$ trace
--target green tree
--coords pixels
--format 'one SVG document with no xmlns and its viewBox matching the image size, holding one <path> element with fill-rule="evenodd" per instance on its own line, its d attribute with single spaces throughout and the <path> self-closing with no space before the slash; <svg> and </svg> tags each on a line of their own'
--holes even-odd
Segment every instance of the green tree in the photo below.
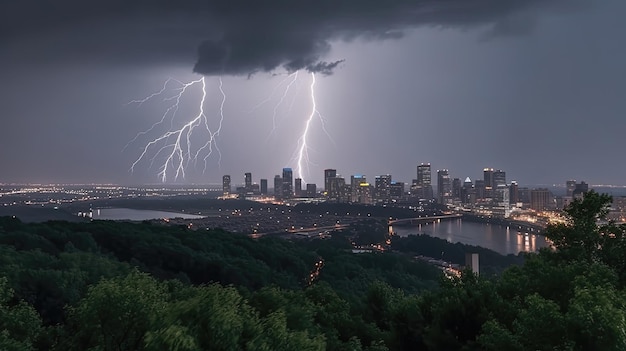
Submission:
<svg viewBox="0 0 626 351">
<path fill-rule="evenodd" d="M 15 351 L 32 350 L 34 343 L 42 332 L 41 319 L 33 307 L 22 301 L 15 304 L 10 303 L 14 296 L 13 290 L 9 288 L 7 279 L 0 276 L 0 350 L 7 351 Z"/>
<path fill-rule="evenodd" d="M 559 256 L 568 260 L 598 261 L 603 259 L 601 254 L 602 248 L 603 236 L 610 236 L 611 233 L 603 231 L 608 228 L 598 226 L 598 221 L 605 220 L 612 200 L 611 196 L 604 194 L 599 194 L 592 190 L 585 194 L 583 199 L 575 199 L 564 211 L 567 218 L 567 223 L 549 226 L 544 235 L 551 240 L 559 252 Z"/>
<path fill-rule="evenodd" d="M 70 321 L 71 349 L 80 350 L 103 350 L 108 351 L 137 350 L 142 349 L 145 335 L 163 315 L 166 304 L 166 295 L 162 286 L 147 274 L 135 271 L 125 277 L 104 280 L 89 289 L 86 297 L 75 307 L 70 309 Z"/>
</svg>

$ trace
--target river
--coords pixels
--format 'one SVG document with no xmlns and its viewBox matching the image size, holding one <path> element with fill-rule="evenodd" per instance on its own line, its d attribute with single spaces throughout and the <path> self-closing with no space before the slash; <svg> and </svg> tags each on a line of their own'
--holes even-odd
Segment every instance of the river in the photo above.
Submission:
<svg viewBox="0 0 626 351">
<path fill-rule="evenodd" d="M 93 219 L 100 220 L 122 220 L 141 221 L 146 220 L 167 218 L 169 219 L 173 218 L 196 219 L 204 218 L 205 216 L 173 212 L 146 210 L 142 210 L 123 208 L 103 208 L 93 210 Z"/>
<path fill-rule="evenodd" d="M 513 254 L 515 255 L 522 251 L 532 252 L 544 247 L 550 247 L 543 236 L 523 232 L 519 232 L 515 229 L 510 229 L 506 226 L 484 223 L 479 223 L 464 221 L 461 219 L 444 220 L 431 222 L 410 226 L 401 226 L 389 227 L 390 231 L 401 237 L 413 234 L 425 234 L 443 239 L 453 243 L 459 242 L 465 244 L 478 246 L 490 249 L 504 255 Z"/>
</svg>

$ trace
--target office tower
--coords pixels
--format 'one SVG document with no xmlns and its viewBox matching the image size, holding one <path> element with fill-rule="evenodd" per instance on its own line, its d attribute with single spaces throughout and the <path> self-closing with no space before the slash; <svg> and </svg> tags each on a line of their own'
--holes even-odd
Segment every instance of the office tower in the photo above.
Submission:
<svg viewBox="0 0 626 351">
<path fill-rule="evenodd" d="M 515 204 L 519 202 L 519 192 L 518 185 L 516 181 L 512 181 L 509 187 L 509 196 L 510 204 Z"/>
<path fill-rule="evenodd" d="M 363 204 L 371 204 L 373 201 L 372 187 L 369 183 L 365 182 L 363 182 L 358 185 L 357 192 L 357 198 L 355 202 Z"/>
<path fill-rule="evenodd" d="M 403 199 L 404 195 L 404 186 L 405 186 L 404 182 L 396 182 L 392 181 L 390 185 L 390 199 L 393 200 L 399 201 Z"/>
<path fill-rule="evenodd" d="M 311 198 L 315 198 L 317 194 L 316 184 L 312 183 L 308 183 L 307 185 L 306 183 L 306 197 Z"/>
<path fill-rule="evenodd" d="M 573 196 L 573 193 L 576 188 L 576 180 L 570 180 L 566 181 L 566 196 L 571 197 Z"/>
<path fill-rule="evenodd" d="M 375 197 L 377 202 L 381 202 L 385 203 L 390 201 L 390 188 L 392 180 L 391 175 L 382 175 L 375 178 Z"/>
<path fill-rule="evenodd" d="M 328 194 L 329 191 L 331 187 L 330 182 L 331 182 L 331 178 L 335 178 L 337 176 L 337 172 L 336 169 L 327 169 L 325 170 L 324 171 L 324 191 Z"/>
<path fill-rule="evenodd" d="M 484 198 L 492 198 L 493 196 L 494 182 L 494 169 L 492 168 L 485 168 L 484 171 Z"/>
<path fill-rule="evenodd" d="M 497 170 L 493 172 L 493 189 L 495 189 L 499 186 L 505 186 L 507 185 L 506 180 L 506 172 L 501 170 Z"/>
<path fill-rule="evenodd" d="M 494 213 L 501 217 L 508 218 L 510 214 L 510 201 L 509 197 L 510 191 L 506 184 L 498 184 L 494 190 L 494 199 L 493 197 L 494 203 Z"/>
<path fill-rule="evenodd" d="M 361 175 L 357 174 L 358 175 L 352 175 L 351 178 L 350 188 L 351 188 L 350 194 L 351 198 L 350 202 L 360 202 L 358 201 L 359 195 L 359 188 L 360 184 L 365 183 L 367 183 L 365 175 Z"/>
<path fill-rule="evenodd" d="M 451 182 L 448 170 L 447 169 L 437 170 L 437 188 L 438 200 L 440 204 L 445 204 L 450 200 L 451 196 Z"/>
<path fill-rule="evenodd" d="M 282 183 L 283 181 L 282 190 L 283 198 L 287 199 L 288 198 L 292 198 L 294 194 L 293 189 L 293 172 L 291 168 L 283 168 L 282 177 Z"/>
<path fill-rule="evenodd" d="M 452 181 L 452 198 L 455 200 L 460 200 L 461 198 L 461 192 L 462 184 L 460 178 L 454 178 Z"/>
<path fill-rule="evenodd" d="M 476 202 L 476 191 L 470 178 L 468 177 L 467 177 L 464 182 L 461 191 L 461 201 L 465 204 L 475 204 Z"/>
<path fill-rule="evenodd" d="M 249 173 L 245 173 L 244 178 L 244 187 L 246 192 L 250 192 L 252 189 L 252 174 L 248 172 Z"/>
<path fill-rule="evenodd" d="M 432 199 L 433 193 L 431 178 L 431 167 L 430 163 L 423 163 L 417 166 L 417 177 L 415 185 L 416 185 L 412 191 L 415 191 L 420 198 L 427 199 Z"/>
<path fill-rule="evenodd" d="M 268 180 L 266 179 L 261 179 L 260 182 L 260 191 L 261 195 L 267 195 L 268 193 Z"/>
<path fill-rule="evenodd" d="M 518 202 L 520 202 L 524 204 L 530 204 L 531 200 L 530 199 L 530 189 L 526 187 L 519 187 L 518 190 Z"/>
<path fill-rule="evenodd" d="M 230 175 L 224 175 L 223 178 L 223 195 L 226 196 L 231 194 L 231 179 Z"/>
<path fill-rule="evenodd" d="M 417 166 L 417 184 L 422 186 L 431 185 L 431 167 L 430 163 L 423 163 Z"/>
<path fill-rule="evenodd" d="M 481 199 L 481 200 L 486 198 L 486 189 L 485 182 L 486 181 L 477 179 L 476 181 L 475 179 L 475 187 L 476 199 Z"/>
<path fill-rule="evenodd" d="M 295 181 L 295 185 L 294 192 L 296 197 L 302 197 L 302 179 L 300 178 L 296 178 Z"/>
<path fill-rule="evenodd" d="M 553 208 L 551 204 L 552 200 L 552 194 L 548 189 L 544 188 L 534 189 L 530 191 L 530 197 L 531 209 L 538 211 L 541 211 Z"/>
<path fill-rule="evenodd" d="M 283 194 L 283 180 L 281 176 L 279 175 L 275 175 L 274 180 L 274 194 L 275 198 L 279 199 L 282 198 Z"/>
<path fill-rule="evenodd" d="M 347 202 L 345 188 L 346 186 L 345 179 L 339 175 L 335 175 L 337 176 L 330 178 L 329 190 L 327 192 L 328 199 L 331 201 L 340 202 Z"/>
</svg>

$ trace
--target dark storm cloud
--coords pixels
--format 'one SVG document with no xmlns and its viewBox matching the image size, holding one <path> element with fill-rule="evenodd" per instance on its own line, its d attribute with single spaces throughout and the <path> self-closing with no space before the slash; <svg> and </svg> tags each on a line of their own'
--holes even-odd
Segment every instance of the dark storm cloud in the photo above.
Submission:
<svg viewBox="0 0 626 351">
<path fill-rule="evenodd" d="M 19 0 L 0 3 L 0 39 L 20 33 L 44 30 L 49 27 L 80 25 L 97 20 L 114 27 L 119 21 L 145 17 L 164 18 L 192 13 L 194 19 L 188 22 L 209 21 L 211 30 L 200 45 L 194 71 L 207 75 L 248 75 L 258 72 L 267 72 L 282 68 L 291 71 L 303 69 L 328 74 L 342 61 L 321 61 L 330 50 L 332 41 L 339 40 L 400 38 L 404 29 L 422 25 L 466 27 L 478 25 L 490 25 L 492 29 L 489 35 L 519 31 L 517 19 L 531 17 L 534 11 L 542 9 L 559 9 L 562 4 L 571 4 L 574 0 L 341 0 L 275 0 L 271 1 L 241 0 L 208 1 L 192 0 L 169 1 L 161 0 L 118 0 L 96 1 L 58 0 L 53 2 L 41 0 Z M 174 22 L 180 26 L 193 25 L 182 21 Z M 142 35 L 151 36 L 150 30 L 143 29 Z M 120 38 L 114 38 L 123 42 L 124 36 L 112 30 Z"/>
</svg>

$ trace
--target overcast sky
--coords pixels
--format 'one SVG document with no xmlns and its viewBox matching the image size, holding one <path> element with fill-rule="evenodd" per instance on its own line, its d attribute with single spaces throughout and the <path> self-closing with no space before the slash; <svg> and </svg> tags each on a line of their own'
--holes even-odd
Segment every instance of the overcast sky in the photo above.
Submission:
<svg viewBox="0 0 626 351">
<path fill-rule="evenodd" d="M 224 121 L 205 165 L 206 148 L 201 151 L 197 162 L 185 160 L 185 176 L 175 180 L 177 159 L 166 166 L 167 183 L 219 183 L 223 174 L 231 174 L 235 183 L 243 182 L 243 172 L 252 172 L 254 181 L 279 174 L 284 166 L 299 174 L 297 158 L 300 139 L 312 110 L 310 86 L 315 73 L 316 107 L 325 120 L 324 126 L 315 114 L 307 136 L 309 162 L 301 163 L 304 181 L 323 184 L 323 168 L 336 168 L 341 175 L 364 174 L 372 181 L 377 174 L 392 174 L 394 180 L 410 182 L 420 162 L 430 162 L 434 170 L 448 168 L 452 177 L 481 177 L 484 166 L 507 170 L 507 180 L 517 180 L 521 184 L 561 184 L 567 179 L 584 180 L 593 184 L 626 185 L 626 44 L 625 0 L 528 0 L 399 0 L 394 2 L 369 0 L 272 1 L 270 7 L 253 0 L 217 1 L 127 1 L 25 0 L 0 3 L 0 182 L 112 183 L 125 184 L 156 183 L 176 135 L 151 147 L 130 173 L 130 169 L 150 141 L 185 125 L 200 113 L 201 83 L 188 87 L 174 119 L 170 114 L 150 132 L 134 137 L 160 120 L 174 100 L 162 100 L 176 95 L 177 81 L 167 83 L 165 94 L 141 104 L 126 104 L 159 91 L 169 77 L 185 83 L 205 77 L 207 95 L 203 109 L 213 134 L 220 122 L 220 76 L 226 99 L 223 106 Z M 182 151 L 196 154 L 210 136 L 198 128 L 186 143 L 187 130 L 182 131 Z M 297 79 L 285 94 L 286 88 L 296 71 Z"/>
</svg>

